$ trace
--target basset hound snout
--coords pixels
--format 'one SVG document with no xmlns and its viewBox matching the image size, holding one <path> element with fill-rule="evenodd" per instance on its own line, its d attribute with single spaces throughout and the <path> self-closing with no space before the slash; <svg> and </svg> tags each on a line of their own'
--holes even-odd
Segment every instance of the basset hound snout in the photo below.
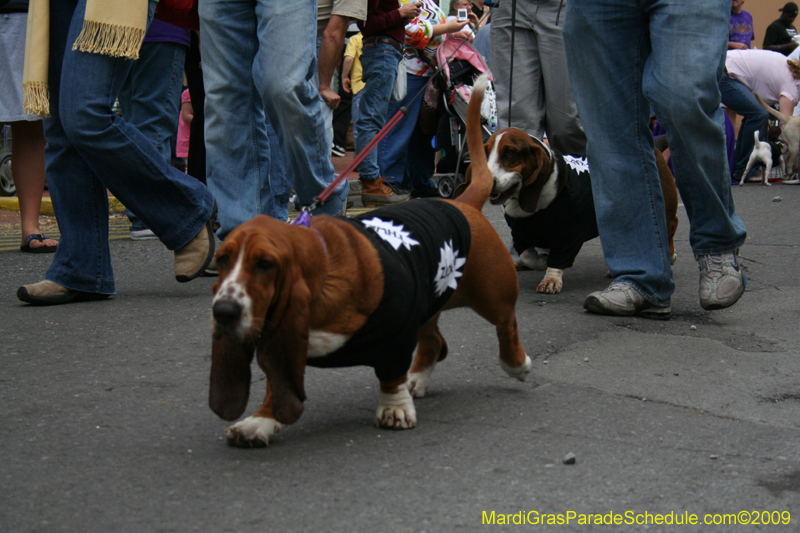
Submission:
<svg viewBox="0 0 800 533">
<path fill-rule="evenodd" d="M 236 420 L 246 409 L 251 381 L 251 363 L 254 357 L 268 379 L 262 406 L 249 417 L 225 429 L 230 446 L 259 447 L 267 445 L 279 429 L 297 421 L 304 411 L 306 366 L 326 367 L 372 366 L 380 385 L 374 424 L 384 428 L 409 429 L 418 424 L 414 399 L 425 396 L 434 367 L 448 355 L 447 344 L 437 324 L 442 311 L 458 307 L 470 307 L 495 327 L 499 346 L 500 367 L 511 377 L 523 382 L 532 369 L 531 361 L 521 344 L 515 311 L 518 283 L 515 268 L 498 233 L 480 211 L 491 193 L 492 179 L 485 157 L 473 157 L 473 182 L 456 201 L 423 199 L 378 209 L 351 219 L 315 216 L 308 227 L 289 224 L 261 215 L 232 230 L 216 254 L 220 278 L 214 286 L 212 351 L 209 407 L 224 420 Z M 487 80 L 482 85 L 476 84 L 468 110 L 467 131 L 469 147 L 481 153 L 480 106 Z"/>
<path fill-rule="evenodd" d="M 231 269 L 230 273 L 215 292 L 212 309 L 212 314 L 215 326 L 226 330 L 242 339 L 247 334 L 251 327 L 252 307 L 252 300 L 247 291 L 246 281 L 243 277 L 244 273 L 243 267 L 245 260 L 244 253 L 240 252 L 235 264 Z M 219 259 L 224 266 L 228 267 L 229 259 L 226 255 Z"/>
</svg>

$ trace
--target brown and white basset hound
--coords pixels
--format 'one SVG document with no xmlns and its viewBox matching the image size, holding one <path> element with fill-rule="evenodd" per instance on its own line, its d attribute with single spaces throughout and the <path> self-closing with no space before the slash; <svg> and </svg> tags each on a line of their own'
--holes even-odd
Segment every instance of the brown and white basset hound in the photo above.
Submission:
<svg viewBox="0 0 800 533">
<path fill-rule="evenodd" d="M 485 151 L 493 178 L 493 185 L 490 202 L 504 207 L 506 221 L 511 229 L 514 247 L 519 254 L 521 266 L 534 270 L 546 270 L 545 276 L 537 287 L 537 292 L 555 294 L 562 291 L 564 270 L 571 267 L 583 243 L 598 236 L 588 165 L 584 158 L 562 155 L 538 139 L 517 128 L 508 128 L 494 132 L 485 144 Z M 655 155 L 664 198 L 670 254 L 673 264 L 676 258 L 673 239 L 678 225 L 678 193 L 674 177 L 660 151 L 656 150 Z M 464 187 L 468 186 L 472 177 L 468 167 Z M 547 249 L 548 253 L 539 253 L 536 249 Z"/>
<path fill-rule="evenodd" d="M 213 332 L 209 403 L 212 410 L 224 420 L 238 419 L 247 407 L 251 377 L 251 362 L 254 356 L 267 377 L 267 391 L 262 405 L 254 414 L 226 429 L 229 445 L 244 447 L 265 446 L 281 427 L 296 422 L 305 408 L 304 374 L 306 366 L 373 366 L 381 386 L 375 422 L 378 427 L 401 429 L 416 427 L 417 419 L 412 397 L 423 397 L 435 365 L 447 356 L 447 344 L 438 327 L 439 312 L 467 305 L 496 327 L 501 368 L 522 382 L 531 371 L 531 362 L 520 342 L 515 311 L 518 289 L 516 269 L 499 235 L 481 212 L 493 185 L 485 156 L 473 160 L 473 182 L 458 200 L 417 200 L 371 211 L 357 220 L 315 215 L 309 227 L 291 225 L 260 215 L 233 230 L 215 255 L 220 278 L 213 288 Z M 480 104 L 483 95 L 479 87 L 468 110 L 468 143 L 481 153 Z"/>
</svg>

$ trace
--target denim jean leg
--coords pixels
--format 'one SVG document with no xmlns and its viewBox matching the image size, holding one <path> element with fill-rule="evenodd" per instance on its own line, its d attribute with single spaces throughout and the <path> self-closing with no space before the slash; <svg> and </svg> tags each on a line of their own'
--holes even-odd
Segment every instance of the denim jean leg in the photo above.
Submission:
<svg viewBox="0 0 800 533">
<path fill-rule="evenodd" d="M 262 190 L 262 212 L 282 221 L 289 220 L 289 199 L 291 195 L 292 184 L 287 175 L 283 152 L 277 132 L 270 122 L 266 120 L 268 142 L 270 151 L 269 164 L 269 185 Z"/>
<path fill-rule="evenodd" d="M 614 279 L 631 284 L 653 303 L 666 305 L 674 289 L 669 259 L 663 199 L 654 162 L 652 138 L 647 123 L 651 104 L 667 129 L 680 192 L 690 218 L 692 247 L 696 254 L 721 245 L 731 250 L 744 239 L 744 227 L 733 209 L 726 159 L 724 135 L 717 82 L 724 56 L 724 34 L 727 30 L 729 5 L 722 0 L 714 0 L 713 5 L 661 0 L 651 0 L 645 7 L 622 0 L 574 0 L 567 4 L 564 31 L 570 78 L 589 141 L 588 151 L 598 223 L 604 254 Z M 584 43 L 591 41 L 594 53 L 585 54 Z M 597 79 L 610 80 L 598 85 Z"/>
<path fill-rule="evenodd" d="M 357 126 L 360 112 L 360 106 L 361 96 L 363 91 L 359 91 L 358 93 L 354 94 L 352 99 L 351 106 L 351 111 L 352 129 L 354 141 L 358 134 L 358 130 Z"/>
<path fill-rule="evenodd" d="M 315 41 L 307 37 L 316 33 L 316 2 L 295 3 L 276 0 L 259 0 L 255 3 L 257 46 L 252 68 L 253 78 L 259 90 L 267 114 L 281 141 L 287 173 L 294 186 L 300 203 L 304 205 L 310 204 L 336 177 L 331 157 L 331 149 L 322 112 L 323 101 L 313 80 L 316 70 Z M 344 179 L 315 213 L 335 215 L 341 213 L 347 199 L 349 185 Z"/>
<path fill-rule="evenodd" d="M 724 127 L 724 112 L 720 106 L 719 80 L 723 77 L 730 8 L 724 0 L 701 3 L 690 3 L 677 7 L 685 17 L 668 16 L 675 14 L 675 0 L 658 0 L 657 4 L 665 16 L 656 18 L 658 24 L 651 28 L 653 51 L 645 73 L 645 93 L 666 130 L 677 184 L 690 224 L 689 244 L 696 255 L 715 254 L 733 251 L 741 246 L 746 236 L 745 226 L 736 212 L 730 184 Z M 673 37 L 679 32 L 689 32 L 680 39 Z M 695 54 L 695 50 L 705 50 L 705 54 Z"/>
<path fill-rule="evenodd" d="M 223 239 L 237 226 L 259 214 L 276 215 L 264 210 L 263 206 L 271 204 L 270 173 L 273 151 L 269 142 L 268 123 L 260 95 L 253 80 L 252 67 L 258 44 L 256 33 L 257 19 L 252 3 L 248 0 L 236 1 L 206 0 L 198 5 L 202 35 L 203 79 L 206 93 L 204 109 L 207 171 L 207 183 L 217 202 L 220 227 L 216 234 Z"/>
<path fill-rule="evenodd" d="M 133 62 L 125 59 L 72 50 L 71 46 L 82 29 L 86 1 L 52 0 L 50 6 L 52 20 L 70 21 L 70 25 L 53 24 L 50 37 L 49 72 L 51 118 L 46 121 L 46 161 L 49 186 L 61 233 L 60 245 L 45 278 L 75 290 L 109 294 L 114 292 L 113 272 L 111 268 L 108 240 L 108 189 L 126 205 L 131 206 L 170 250 L 178 248 L 193 238 L 207 221 L 213 206 L 213 198 L 203 185 L 170 166 L 146 137 L 113 113 L 112 107 Z M 150 2 L 150 18 L 156 3 Z"/>
<path fill-rule="evenodd" d="M 325 125 L 325 132 L 326 138 L 325 143 L 332 148 L 333 144 L 334 131 L 333 130 L 333 118 L 334 110 L 330 107 L 322 99 L 321 111 Z M 315 56 L 318 62 L 319 55 L 319 51 L 322 41 L 322 36 L 316 38 L 316 45 Z M 319 87 L 319 69 L 315 67 L 313 81 L 315 87 Z"/>
<path fill-rule="evenodd" d="M 177 127 L 181 107 L 180 96 L 182 88 L 184 64 L 187 46 L 172 42 L 144 42 L 140 51 L 139 58 L 135 61 L 118 97 L 123 116 L 127 122 L 135 127 L 148 138 L 167 161 L 171 161 L 172 155 L 170 140 Z M 131 230 L 139 230 L 146 229 L 145 224 L 128 208 L 128 217 L 131 222 Z"/>
<path fill-rule="evenodd" d="M 394 177 L 393 183 L 400 187 L 404 180 L 409 153 L 409 144 L 415 129 L 419 116 L 423 96 L 420 92 L 431 78 L 407 73 L 407 95 L 401 102 L 390 104 L 387 117 L 392 117 L 403 106 L 407 107 L 407 112 L 387 134 L 377 147 L 382 175 Z"/>
<path fill-rule="evenodd" d="M 760 105 L 752 91 L 739 81 L 730 78 L 727 74 L 723 74 L 719 82 L 719 87 L 721 94 L 721 100 L 724 105 L 743 117 L 736 143 L 733 168 L 730 173 L 737 178 L 741 177 L 755 144 L 754 137 L 754 132 L 759 131 L 761 141 L 765 141 L 769 113 Z"/>
<path fill-rule="evenodd" d="M 390 105 L 389 101 L 397 73 L 398 64 L 401 59 L 400 52 L 391 45 L 384 43 L 375 43 L 374 45 L 364 47 L 361 58 L 362 66 L 362 76 L 365 86 L 360 92 L 361 97 L 357 128 L 358 134 L 355 140 L 355 154 L 360 154 L 373 139 L 393 114 L 389 116 Z M 379 158 L 377 145 L 370 151 L 359 165 L 357 169 L 362 180 L 373 180 L 383 175 L 378 162 Z"/>
<path fill-rule="evenodd" d="M 589 142 L 587 148 L 598 226 L 605 258 L 614 279 L 632 285 L 651 303 L 667 305 L 674 290 L 667 239 L 663 197 L 656 169 L 652 137 L 648 125 L 650 105 L 644 96 L 642 83 L 645 63 L 650 54 L 649 39 L 630 37 L 646 35 L 648 30 L 645 16 L 638 5 L 624 0 L 573 0 L 567 4 L 563 31 L 571 84 Z M 585 43 L 591 43 L 593 53 L 586 54 Z"/>
</svg>

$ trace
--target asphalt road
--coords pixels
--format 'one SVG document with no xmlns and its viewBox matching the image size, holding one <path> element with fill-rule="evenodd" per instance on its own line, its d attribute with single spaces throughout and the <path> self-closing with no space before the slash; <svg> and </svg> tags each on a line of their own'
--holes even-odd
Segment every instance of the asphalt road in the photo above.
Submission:
<svg viewBox="0 0 800 533">
<path fill-rule="evenodd" d="M 0 259 L 0 532 L 189 532 L 290 531 L 343 532 L 580 531 L 800 531 L 800 277 L 800 186 L 750 184 L 733 190 L 750 234 L 741 255 L 750 283 L 742 300 L 730 310 L 704 312 L 697 302 L 697 267 L 690 252 L 685 212 L 680 209 L 672 319 L 666 322 L 589 315 L 581 309 L 585 295 L 608 285 L 599 241 L 588 242 L 565 278 L 565 292 L 554 296 L 535 293 L 542 272 L 521 272 L 518 311 L 522 341 L 535 366 L 526 384 L 509 379 L 499 366 L 493 329 L 469 310 L 446 313 L 441 322 L 451 353 L 436 369 L 426 398 L 417 400 L 418 428 L 406 431 L 378 430 L 372 424 L 379 389 L 370 369 L 307 369 L 307 409 L 298 423 L 283 430 L 269 448 L 249 450 L 227 447 L 222 431 L 227 425 L 207 408 L 210 338 L 211 277 L 179 285 L 172 277 L 172 255 L 157 242 L 112 241 L 118 293 L 112 300 L 46 308 L 27 307 L 15 298 L 16 287 L 40 280 L 51 258 L 3 250 Z M 265 383 L 262 372 L 254 368 L 250 413 L 258 406 Z M 558 514 L 570 524 L 537 526 L 537 513 Z M 622 522 L 612 526 L 579 524 L 581 514 Z M 508 236 L 498 207 L 484 209 L 506 240 Z M 749 520 L 749 526 L 701 525 L 707 513 L 711 521 Z M 701 526 L 658 525 L 655 521 L 683 522 L 695 515 Z M 785 520 L 791 514 L 789 525 L 753 526 L 753 521 Z M 562 463 L 569 453 L 577 458 L 574 464 Z M 525 519 L 524 525 L 498 525 Z"/>
</svg>

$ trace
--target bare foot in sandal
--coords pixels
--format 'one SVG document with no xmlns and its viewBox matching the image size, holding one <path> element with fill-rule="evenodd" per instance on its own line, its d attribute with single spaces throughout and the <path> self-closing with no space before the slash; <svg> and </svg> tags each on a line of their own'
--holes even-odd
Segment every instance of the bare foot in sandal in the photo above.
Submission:
<svg viewBox="0 0 800 533">
<path fill-rule="evenodd" d="M 31 234 L 26 237 L 24 242 L 20 247 L 20 252 L 31 253 L 53 253 L 56 251 L 58 243 L 56 240 L 48 238 L 43 234 Z"/>
</svg>

